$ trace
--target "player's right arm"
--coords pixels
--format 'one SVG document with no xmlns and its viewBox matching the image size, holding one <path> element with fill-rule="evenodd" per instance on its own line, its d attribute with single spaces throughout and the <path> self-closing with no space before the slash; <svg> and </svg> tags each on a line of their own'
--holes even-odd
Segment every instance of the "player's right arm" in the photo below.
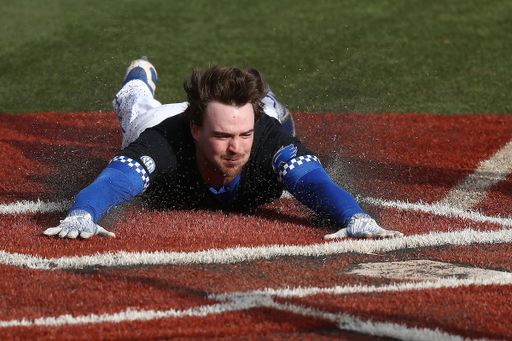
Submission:
<svg viewBox="0 0 512 341">
<path fill-rule="evenodd" d="M 47 229 L 44 234 L 50 236 L 58 234 L 62 238 L 75 238 L 79 235 L 83 238 L 87 238 L 99 233 L 101 230 L 97 222 L 103 216 L 114 207 L 133 198 L 144 191 L 149 184 L 149 179 L 147 172 L 141 164 L 133 159 L 122 156 L 116 156 L 97 178 L 94 182 L 82 190 L 75 198 L 66 218 L 61 223 L 58 227 Z M 112 234 L 106 234 L 105 236 L 116 237 Z"/>
<path fill-rule="evenodd" d="M 298 200 L 313 210 L 335 221 L 342 228 L 335 233 L 324 236 L 325 239 L 342 238 L 346 236 L 360 238 L 375 238 L 400 237 L 403 233 L 383 229 L 368 215 L 362 210 L 352 195 L 334 183 L 321 164 L 318 157 L 314 153 L 303 146 L 299 140 L 295 139 L 281 129 L 281 133 L 277 132 L 272 139 L 267 140 L 273 144 L 275 152 L 272 161 L 272 168 L 276 175 L 278 182 L 282 184 L 284 188 Z"/>
<path fill-rule="evenodd" d="M 107 231 L 96 223 L 113 208 L 144 192 L 151 182 L 151 178 L 175 165 L 175 157 L 165 139 L 158 132 L 150 130 L 144 133 L 133 143 L 113 158 L 109 164 L 96 179 L 94 182 L 79 192 L 75 198 L 66 218 L 62 220 L 59 226 L 45 230 L 44 234 L 48 236 L 58 235 L 62 238 L 75 238 L 79 236 L 83 238 L 88 238 L 97 234 L 109 237 L 116 237 L 112 232 Z"/>
</svg>

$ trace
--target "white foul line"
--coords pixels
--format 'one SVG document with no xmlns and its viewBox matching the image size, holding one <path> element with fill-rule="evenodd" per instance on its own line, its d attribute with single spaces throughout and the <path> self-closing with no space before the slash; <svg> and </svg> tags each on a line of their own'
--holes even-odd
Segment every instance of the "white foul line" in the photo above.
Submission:
<svg viewBox="0 0 512 341">
<path fill-rule="evenodd" d="M 397 292 L 413 290 L 427 290 L 447 288 L 455 288 L 473 285 L 508 285 L 512 284 L 512 273 L 502 272 L 492 277 L 477 277 L 461 279 L 455 278 L 442 278 L 435 280 L 394 283 L 388 285 L 378 286 L 357 285 L 355 286 L 336 286 L 328 288 L 310 287 L 289 288 L 281 289 L 273 289 L 267 288 L 263 290 L 257 290 L 250 292 L 251 296 L 273 296 L 282 298 L 303 297 L 307 297 L 312 295 L 325 294 L 341 295 L 344 294 Z M 220 300 L 225 300 L 247 296 L 249 293 L 245 292 L 234 292 L 223 294 L 214 294 L 207 296 L 211 299 Z"/>
<path fill-rule="evenodd" d="M 501 225 L 506 229 L 490 231 L 477 231 L 469 229 L 451 232 L 432 232 L 428 234 L 407 236 L 402 238 L 379 240 L 343 240 L 334 242 L 295 246 L 283 245 L 278 245 L 255 247 L 239 247 L 223 249 L 213 249 L 195 252 L 174 252 L 170 251 L 136 252 L 117 251 L 87 256 L 62 257 L 49 259 L 25 254 L 11 253 L 0 250 L 0 264 L 37 269 L 73 269 L 98 266 L 163 265 L 209 264 L 220 264 L 233 263 L 284 256 L 319 256 L 351 252 L 362 253 L 373 253 L 394 251 L 399 249 L 448 245 L 465 245 L 485 243 L 504 243 L 512 241 L 512 230 L 505 228 L 512 226 L 512 218 L 488 217 L 476 212 L 469 212 L 438 203 L 431 204 L 419 203 L 411 203 L 370 198 L 358 198 L 359 201 L 382 207 L 388 207 L 401 210 L 426 212 L 432 214 Z M 26 202 L 19 206 L 15 206 L 18 213 L 21 209 L 32 212 L 39 210 L 44 212 L 62 209 L 68 203 L 45 203 L 38 201 L 35 208 Z"/>
<path fill-rule="evenodd" d="M 402 340 L 451 340 L 456 341 L 469 340 L 457 335 L 452 335 L 442 331 L 425 328 L 409 327 L 404 324 L 399 324 L 366 320 L 344 313 L 332 313 L 293 304 L 275 302 L 273 297 L 305 297 L 322 293 L 338 295 L 342 294 L 359 293 L 385 292 L 447 288 L 455 288 L 463 286 L 476 285 L 512 284 L 512 276 L 489 279 L 468 279 L 464 280 L 450 279 L 443 279 L 436 281 L 401 283 L 378 287 L 374 286 L 350 286 L 326 288 L 269 289 L 262 291 L 243 292 L 228 294 L 211 294 L 207 298 L 223 302 L 215 304 L 195 307 L 184 310 L 171 309 L 160 311 L 128 308 L 127 310 L 112 314 L 72 316 L 68 314 L 55 317 L 43 317 L 32 320 L 24 319 L 20 320 L 0 321 L 0 328 L 41 326 L 48 327 L 71 325 L 105 323 L 118 323 L 130 321 L 147 321 L 167 318 L 204 317 L 210 314 L 217 314 L 247 310 L 254 308 L 263 307 L 290 312 L 294 314 L 333 321 L 340 329 L 354 331 L 359 333 L 385 337 L 390 337 Z"/>
<path fill-rule="evenodd" d="M 168 265 L 209 264 L 229 264 L 285 256 L 323 256 L 350 252 L 363 253 L 374 253 L 387 252 L 401 249 L 447 245 L 464 245 L 488 243 L 503 243 L 512 241 L 512 230 L 505 229 L 494 231 L 478 231 L 467 229 L 462 231 L 450 232 L 433 232 L 428 234 L 408 236 L 401 238 L 378 240 L 342 240 L 338 242 L 332 242 L 298 246 L 280 245 L 253 247 L 240 247 L 221 249 L 213 249 L 195 252 L 179 252 L 165 251 L 143 252 L 128 252 L 124 251 L 110 252 L 88 256 L 80 256 L 53 258 L 49 259 L 25 254 L 11 253 L 0 250 L 0 264 L 44 270 L 57 269 L 77 269 L 100 266 L 104 267 L 119 266 Z"/>
<path fill-rule="evenodd" d="M 9 204 L 0 204 L 0 214 L 16 214 L 35 213 L 39 213 L 58 212 L 63 211 L 69 208 L 71 201 L 63 201 L 54 203 L 50 202 L 45 202 L 38 199 L 37 201 L 29 201 L 25 200 Z"/>
<path fill-rule="evenodd" d="M 327 319 L 337 323 L 337 327 L 342 330 L 346 330 L 369 335 L 395 339 L 399 340 L 422 341 L 430 340 L 443 341 L 468 341 L 470 340 L 457 335 L 452 335 L 437 329 L 434 330 L 426 328 L 409 327 L 404 324 L 400 324 L 383 322 L 375 322 L 371 320 L 363 320 L 345 313 L 331 313 L 307 307 L 288 304 L 281 304 L 273 301 L 273 305 L 266 305 L 269 307 L 315 318 Z M 481 341 L 487 340 L 485 339 L 478 339 Z"/>
<path fill-rule="evenodd" d="M 496 224 L 507 227 L 512 226 L 512 218 L 507 218 L 486 216 L 478 212 L 469 211 L 439 202 L 431 204 L 427 203 L 413 203 L 397 200 L 388 200 L 366 197 L 356 196 L 357 201 L 367 203 L 376 206 L 406 210 L 418 211 L 441 216 L 453 217 L 480 222 Z M 63 201 L 54 203 L 39 201 L 24 201 L 8 204 L 0 204 L 0 214 L 42 213 L 64 211 L 69 208 L 71 201 Z"/>
<path fill-rule="evenodd" d="M 93 314 L 82 316 L 73 316 L 69 314 L 63 315 L 56 317 L 42 317 L 31 321 L 26 319 L 6 321 L 0 321 L 0 328 L 17 327 L 45 326 L 50 327 L 55 326 L 72 325 L 110 322 L 111 323 L 118 323 L 128 321 L 146 321 L 165 318 L 172 318 L 174 317 L 181 318 L 189 316 L 197 316 L 201 317 L 212 314 L 251 308 L 252 307 L 241 307 L 235 303 L 224 303 L 220 304 L 209 305 L 196 307 L 181 311 L 179 310 L 171 309 L 164 311 L 128 309 L 119 313 L 109 314 L 100 314 L 102 315 Z"/>
<path fill-rule="evenodd" d="M 450 232 L 434 232 L 424 235 L 409 236 L 397 239 L 379 240 L 350 240 L 302 246 L 241 247 L 188 253 L 172 252 L 119 252 L 78 257 L 65 257 L 50 259 L 0 251 L 0 264 L 39 269 L 73 269 L 94 266 L 113 266 L 167 264 L 220 264 L 262 259 L 281 256 L 300 255 L 316 256 L 349 252 L 369 253 L 389 251 L 411 247 L 423 247 L 443 245 L 466 245 L 478 243 L 500 243 L 512 241 L 512 230 L 504 229 L 496 231 L 476 231 L 468 229 L 462 231 Z M 69 325 L 74 324 L 150 320 L 162 318 L 194 316 L 202 316 L 230 311 L 244 310 L 256 307 L 268 307 L 303 315 L 335 321 L 340 329 L 348 330 L 380 336 L 411 340 L 465 340 L 459 336 L 450 335 L 438 330 L 412 328 L 402 325 L 367 321 L 345 314 L 334 314 L 300 306 L 276 303 L 270 297 L 303 297 L 320 293 L 341 294 L 359 292 L 378 292 L 423 289 L 433 289 L 466 285 L 512 284 L 510 277 L 486 279 L 442 279 L 438 281 L 404 283 L 381 287 L 367 287 L 363 286 L 324 288 L 306 288 L 256 291 L 252 293 L 237 293 L 212 296 L 211 298 L 227 300 L 229 302 L 199 307 L 181 311 L 172 309 L 165 311 L 128 310 L 114 314 L 78 316 L 64 315 L 57 317 L 38 318 L 32 321 L 24 319 L 20 320 L 0 321 L 0 327 Z M 434 204 L 410 203 L 369 198 L 358 198 L 362 201 L 378 206 L 395 208 L 401 210 L 411 210 L 446 216 L 496 224 L 506 227 L 512 226 L 512 218 L 488 217 L 475 212 L 469 212 L 439 203 Z M 27 201 L 19 205 L 0 205 L 0 214 L 11 214 L 31 212 L 48 212 L 65 210 L 69 203 L 46 203 L 38 201 L 35 205 Z"/>
<path fill-rule="evenodd" d="M 425 203 L 412 203 L 396 200 L 388 200 L 365 197 L 355 197 L 360 202 L 362 202 L 377 206 L 392 208 L 405 211 L 416 211 L 428 213 L 439 216 L 444 216 L 452 218 L 459 218 L 465 220 L 471 220 L 477 222 L 496 224 L 506 227 L 512 227 L 512 218 L 508 217 L 506 218 L 500 217 L 486 216 L 478 212 L 464 210 L 445 204 L 439 202 L 431 204 Z"/>
<path fill-rule="evenodd" d="M 439 203 L 465 210 L 469 209 L 477 204 L 485 196 L 488 189 L 495 184 L 505 179 L 512 171 L 512 140 L 490 158 L 481 162 L 479 166 L 474 172 L 458 185 L 450 190 L 449 194 Z"/>
</svg>

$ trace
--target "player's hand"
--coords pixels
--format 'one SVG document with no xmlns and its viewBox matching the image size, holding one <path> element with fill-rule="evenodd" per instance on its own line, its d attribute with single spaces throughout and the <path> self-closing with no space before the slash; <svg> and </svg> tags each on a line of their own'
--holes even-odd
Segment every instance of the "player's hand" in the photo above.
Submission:
<svg viewBox="0 0 512 341">
<path fill-rule="evenodd" d="M 47 229 L 42 233 L 47 236 L 53 236 L 58 234 L 60 238 L 65 238 L 74 239 L 79 236 L 85 239 L 89 238 L 97 234 L 104 237 L 115 237 L 114 233 L 110 232 L 98 225 L 94 223 L 92 217 L 87 211 L 77 210 L 71 212 L 65 219 L 60 222 L 59 226 Z"/>
<path fill-rule="evenodd" d="M 380 227 L 369 215 L 360 213 L 352 216 L 349 221 L 346 227 L 333 234 L 328 234 L 324 236 L 324 239 L 331 239 L 348 237 L 361 238 L 386 238 L 401 237 L 404 235 L 397 231 L 386 230 Z"/>
</svg>

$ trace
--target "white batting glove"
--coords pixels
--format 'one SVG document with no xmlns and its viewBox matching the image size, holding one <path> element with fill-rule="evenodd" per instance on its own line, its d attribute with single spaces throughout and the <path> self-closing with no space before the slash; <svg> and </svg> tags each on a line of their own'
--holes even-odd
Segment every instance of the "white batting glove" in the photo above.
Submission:
<svg viewBox="0 0 512 341">
<path fill-rule="evenodd" d="M 363 213 L 359 213 L 354 215 L 350 218 L 349 222 L 346 227 L 332 234 L 328 234 L 324 236 L 324 239 L 331 239 L 348 237 L 361 238 L 384 238 L 403 237 L 403 234 L 397 231 L 386 230 L 380 227 L 369 215 Z"/>
<path fill-rule="evenodd" d="M 75 239 L 80 235 L 81 238 L 87 239 L 97 234 L 104 237 L 110 237 L 115 238 L 115 234 L 94 223 L 92 217 L 88 212 L 81 210 L 76 210 L 71 212 L 70 212 L 66 218 L 60 222 L 59 226 L 47 229 L 42 233 L 47 236 L 53 236 L 58 234 L 60 238 L 64 238 Z"/>
</svg>

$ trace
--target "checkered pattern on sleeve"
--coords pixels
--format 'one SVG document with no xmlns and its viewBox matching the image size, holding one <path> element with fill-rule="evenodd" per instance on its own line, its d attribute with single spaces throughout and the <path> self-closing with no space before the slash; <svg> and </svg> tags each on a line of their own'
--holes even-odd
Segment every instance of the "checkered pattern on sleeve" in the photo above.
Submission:
<svg viewBox="0 0 512 341">
<path fill-rule="evenodd" d="M 298 157 L 297 157 L 289 161 L 280 168 L 278 175 L 278 181 L 282 183 L 282 180 L 286 175 L 288 173 L 294 169 L 306 163 L 314 161 L 315 162 L 320 163 L 320 161 L 317 156 L 311 155 L 306 155 Z"/>
<path fill-rule="evenodd" d="M 136 161 L 128 157 L 122 156 L 116 156 L 109 162 L 111 163 L 116 162 L 120 162 L 125 164 L 136 171 L 141 177 L 142 180 L 144 184 L 143 190 L 145 190 L 149 185 L 150 181 L 149 176 L 144 168 Z"/>
</svg>

